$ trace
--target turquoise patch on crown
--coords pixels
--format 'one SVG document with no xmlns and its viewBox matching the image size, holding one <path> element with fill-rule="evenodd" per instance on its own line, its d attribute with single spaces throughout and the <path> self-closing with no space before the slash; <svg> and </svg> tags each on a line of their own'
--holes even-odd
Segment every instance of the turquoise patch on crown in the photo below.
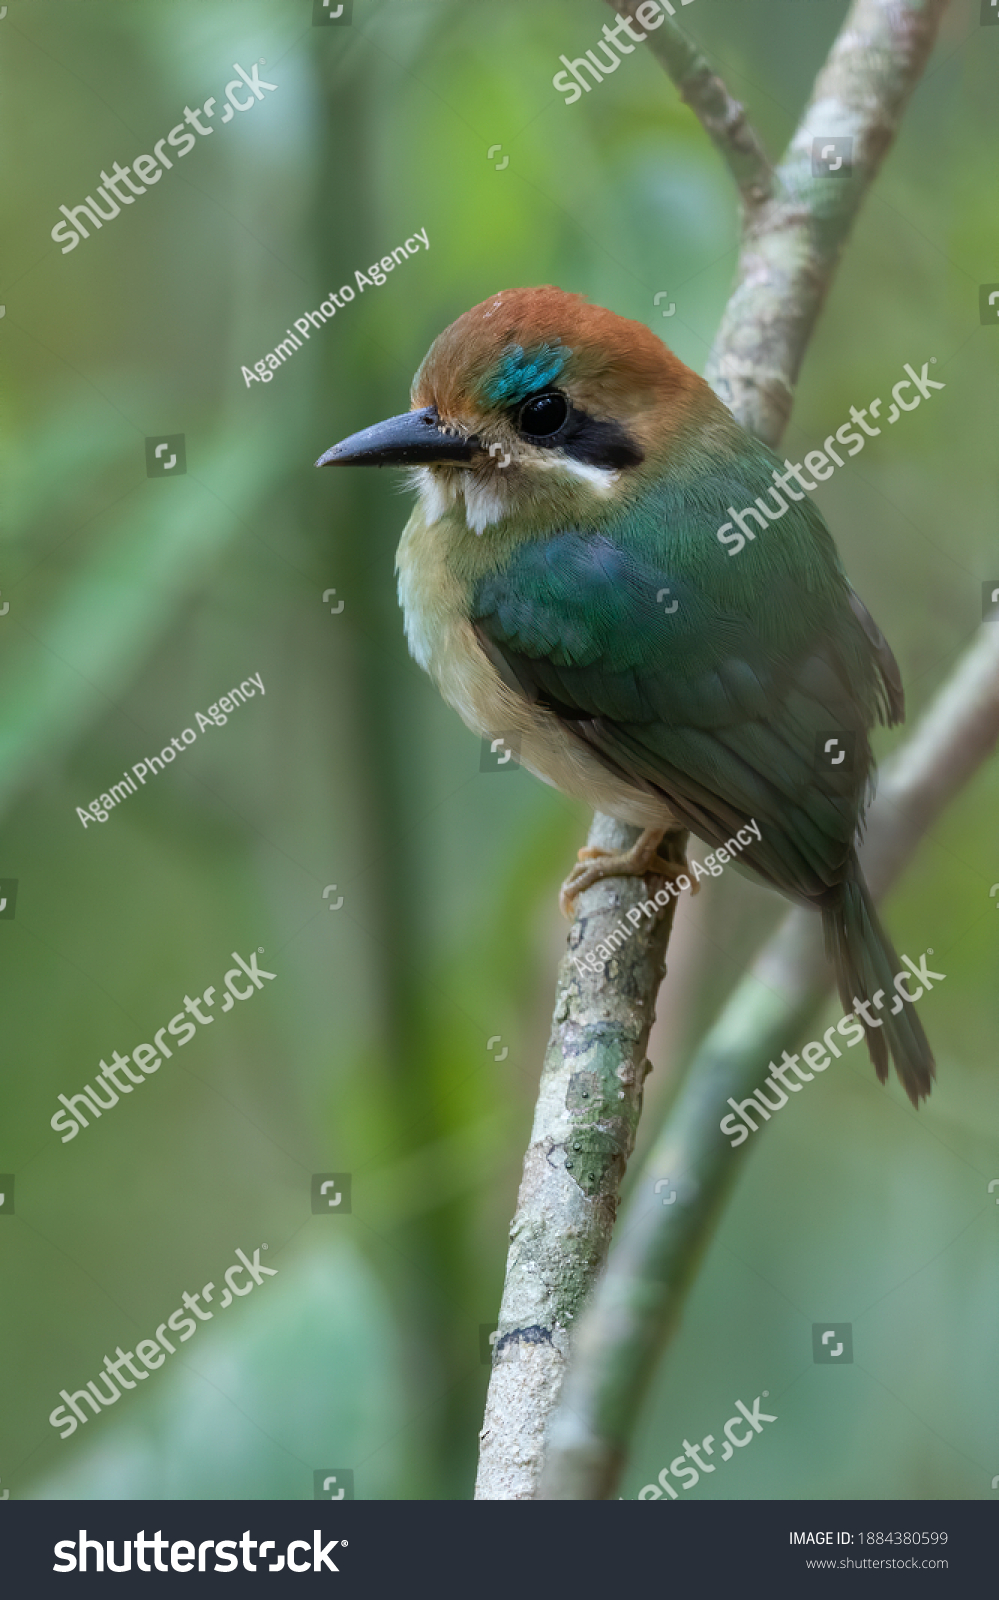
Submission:
<svg viewBox="0 0 999 1600">
<path fill-rule="evenodd" d="M 495 404 L 508 403 L 527 396 L 553 383 L 563 370 L 573 351 L 560 345 L 552 346 L 545 343 L 527 355 L 520 345 L 507 345 L 498 364 L 481 386 L 481 393 L 488 402 Z"/>
</svg>

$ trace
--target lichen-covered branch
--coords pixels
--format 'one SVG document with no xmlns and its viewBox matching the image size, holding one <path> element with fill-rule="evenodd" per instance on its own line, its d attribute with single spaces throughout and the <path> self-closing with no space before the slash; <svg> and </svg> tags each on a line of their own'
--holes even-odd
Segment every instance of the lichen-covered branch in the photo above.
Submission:
<svg viewBox="0 0 999 1600">
<path fill-rule="evenodd" d="M 646 1054 L 676 901 L 663 893 L 662 880 L 608 879 L 580 895 L 577 916 L 559 972 L 553 1021 L 511 1237 L 480 1451 L 476 1499 L 529 1499 L 536 1493 L 542 1459 L 546 1421 L 560 1390 L 575 1320 L 607 1254 L 618 1205 L 620 1186 L 634 1145 L 648 1064 Z M 633 845 L 640 832 L 597 815 L 588 842 L 610 850 Z M 669 903 L 662 910 L 649 898 L 658 891 Z"/>
<path fill-rule="evenodd" d="M 631 1432 L 661 1354 L 678 1326 L 689 1289 L 729 1193 L 756 1138 L 734 1150 L 717 1125 L 729 1098 L 745 1099 L 757 1085 L 767 1062 L 801 1046 L 830 991 L 832 978 L 824 958 L 818 918 L 795 909 L 766 944 L 699 1047 L 677 1101 L 636 1182 L 634 1194 L 593 1302 L 576 1332 L 573 1358 L 559 1410 L 553 1418 L 541 1498 L 596 1499 L 613 1495 Z M 923 836 L 995 747 L 999 736 L 999 625 L 987 625 L 911 737 L 884 770 L 862 853 L 865 874 L 875 898 L 883 896 L 910 860 Z M 677 1200 L 665 1209 L 655 1194 L 655 1182 L 667 1173 Z"/>
</svg>

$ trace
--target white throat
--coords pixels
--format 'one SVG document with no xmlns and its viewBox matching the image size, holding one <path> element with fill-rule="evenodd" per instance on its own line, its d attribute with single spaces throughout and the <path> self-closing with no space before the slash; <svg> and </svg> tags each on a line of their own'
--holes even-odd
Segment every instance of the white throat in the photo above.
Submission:
<svg viewBox="0 0 999 1600">
<path fill-rule="evenodd" d="M 556 472 L 587 485 L 601 500 L 611 499 L 621 476 L 620 471 L 584 464 L 565 457 L 532 452 L 513 464 L 513 473 L 508 478 L 505 466 L 491 462 L 486 468 L 441 470 L 428 467 L 415 468 L 413 483 L 419 494 L 424 517 L 428 525 L 438 522 L 451 507 L 463 500 L 467 526 L 477 535 L 500 522 L 509 514 L 516 497 L 517 481 L 525 471 Z"/>
</svg>

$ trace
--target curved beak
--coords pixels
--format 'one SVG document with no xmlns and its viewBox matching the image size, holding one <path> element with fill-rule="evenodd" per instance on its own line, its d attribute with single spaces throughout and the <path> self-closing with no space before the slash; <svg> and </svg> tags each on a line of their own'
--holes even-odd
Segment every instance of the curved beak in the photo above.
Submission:
<svg viewBox="0 0 999 1600">
<path fill-rule="evenodd" d="M 317 467 L 334 464 L 384 466 L 427 465 L 450 462 L 468 463 L 482 446 L 474 435 L 464 438 L 453 432 L 446 432 L 441 424 L 435 407 L 431 406 L 387 419 L 348 437 L 325 452 L 316 463 Z"/>
</svg>

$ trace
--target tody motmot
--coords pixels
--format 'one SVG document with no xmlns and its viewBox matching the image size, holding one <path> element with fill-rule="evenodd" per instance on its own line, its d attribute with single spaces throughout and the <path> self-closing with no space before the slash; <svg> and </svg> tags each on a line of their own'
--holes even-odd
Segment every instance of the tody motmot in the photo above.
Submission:
<svg viewBox="0 0 999 1600">
<path fill-rule="evenodd" d="M 855 848 L 874 765 L 868 734 L 877 720 L 892 725 L 905 715 L 900 673 L 889 646 L 848 582 L 823 519 L 772 451 L 741 428 L 711 389 L 647 328 L 554 287 L 502 291 L 462 315 L 435 340 L 413 380 L 410 411 L 367 428 L 329 449 L 316 465 L 409 466 L 418 499 L 398 549 L 399 592 L 410 650 L 469 727 L 482 737 L 518 737 L 520 763 L 549 784 L 643 832 L 627 853 L 584 852 L 562 889 L 563 909 L 597 879 L 621 874 L 676 876 L 681 869 L 656 854 L 665 835 L 691 832 L 716 847 L 753 820 L 760 831 L 743 856 L 760 877 L 793 901 L 819 909 L 844 1006 L 861 1016 L 878 1078 L 886 1081 L 890 1056 L 913 1104 L 930 1091 L 934 1059 L 916 1012 L 898 997 L 892 980 L 901 965 L 877 917 Z M 733 555 L 716 536 L 733 510 L 758 504 L 773 523 Z"/>
</svg>

